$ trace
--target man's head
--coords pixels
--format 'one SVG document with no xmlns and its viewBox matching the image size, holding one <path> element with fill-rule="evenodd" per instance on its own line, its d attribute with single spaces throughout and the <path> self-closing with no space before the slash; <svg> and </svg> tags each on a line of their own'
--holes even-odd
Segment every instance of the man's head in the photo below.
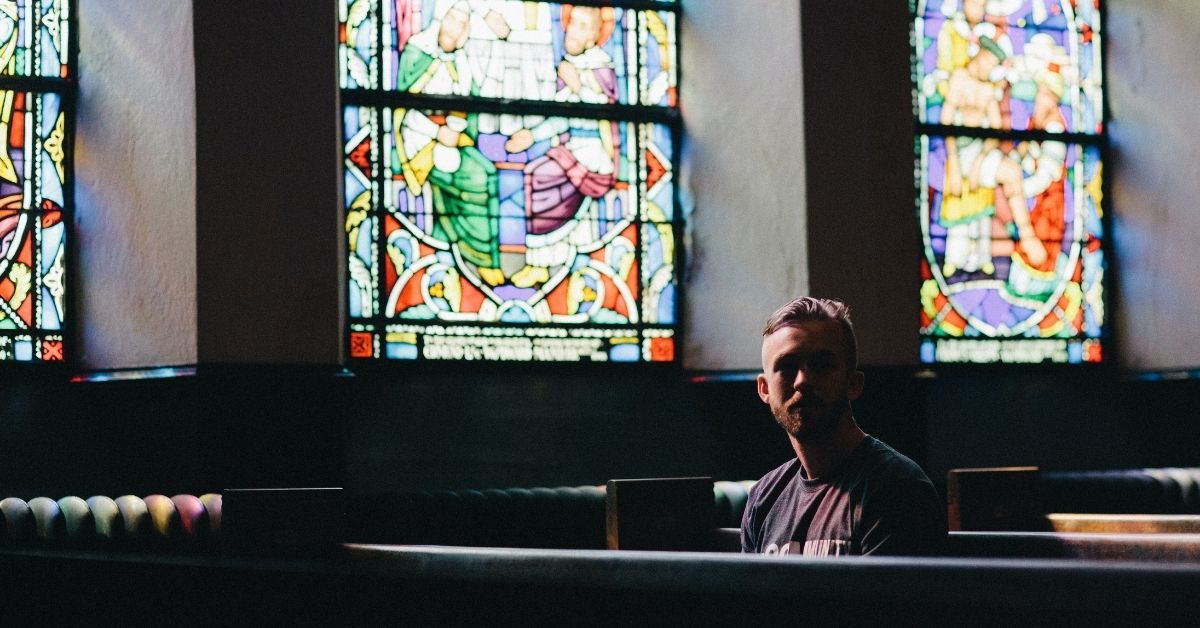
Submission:
<svg viewBox="0 0 1200 628">
<path fill-rule="evenodd" d="M 597 7 L 575 6 L 570 12 L 566 21 L 564 40 L 564 50 L 571 55 L 578 55 L 590 48 L 596 46 L 601 36 L 603 21 L 601 9 Z"/>
<path fill-rule="evenodd" d="M 968 63 L 968 70 L 975 78 L 981 81 L 991 80 L 992 71 L 1006 59 L 1007 55 L 1001 46 L 993 39 L 985 35 L 979 38 L 979 48 L 977 53 Z"/>
<path fill-rule="evenodd" d="M 459 2 L 452 5 L 441 19 L 438 35 L 438 45 L 445 53 L 453 52 L 461 48 L 466 43 L 470 30 L 470 7 L 464 2 Z"/>
<path fill-rule="evenodd" d="M 985 0 L 963 0 L 962 5 L 963 15 L 969 24 L 978 24 L 984 19 L 985 13 Z"/>
<path fill-rule="evenodd" d="M 853 421 L 849 403 L 861 395 L 865 376 L 857 369 L 856 342 L 847 306 L 836 300 L 799 297 L 781 308 L 770 317 L 763 332 L 762 358 L 763 372 L 757 379 L 758 393 L 763 402 L 769 405 L 776 420 L 790 436 L 801 442 L 826 436 L 846 421 Z"/>
</svg>

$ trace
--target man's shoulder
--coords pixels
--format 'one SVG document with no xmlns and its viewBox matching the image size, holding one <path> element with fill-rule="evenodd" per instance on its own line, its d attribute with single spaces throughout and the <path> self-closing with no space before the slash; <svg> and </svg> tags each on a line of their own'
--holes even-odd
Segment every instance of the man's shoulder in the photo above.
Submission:
<svg viewBox="0 0 1200 628">
<path fill-rule="evenodd" d="M 766 474 L 751 487 L 742 517 L 742 552 L 759 553 L 762 549 L 760 545 L 763 524 L 768 514 L 775 508 L 778 501 L 800 469 L 800 461 L 796 458 L 791 458 Z"/>
<path fill-rule="evenodd" d="M 754 488 L 764 487 L 776 484 L 782 480 L 785 481 L 795 474 L 800 463 L 798 458 L 792 457 L 764 475 L 755 484 Z"/>
<path fill-rule="evenodd" d="M 862 469 L 865 475 L 873 478 L 897 481 L 916 481 L 931 482 L 922 468 L 911 459 L 880 440 L 871 436 L 867 436 L 867 441 L 864 446 L 867 450 L 863 458 Z"/>
<path fill-rule="evenodd" d="M 754 484 L 749 494 L 751 501 L 758 501 L 762 495 L 772 492 L 775 487 L 790 482 L 799 470 L 800 464 L 798 458 L 793 457 L 767 473 Z"/>
<path fill-rule="evenodd" d="M 861 535 L 861 547 L 864 554 L 937 555 L 943 550 L 946 531 L 945 506 L 936 488 L 922 469 L 911 459 L 876 439 L 871 445 L 870 453 L 874 460 L 864 475 L 858 493 L 861 508 L 856 514 L 856 528 Z"/>
</svg>

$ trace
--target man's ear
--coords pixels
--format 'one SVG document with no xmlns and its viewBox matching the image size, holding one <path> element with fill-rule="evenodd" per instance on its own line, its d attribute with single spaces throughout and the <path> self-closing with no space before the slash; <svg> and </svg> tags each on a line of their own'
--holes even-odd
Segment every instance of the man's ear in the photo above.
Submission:
<svg viewBox="0 0 1200 628">
<path fill-rule="evenodd" d="M 757 391 L 760 398 L 763 402 L 769 404 L 769 391 L 767 379 L 764 374 L 759 374 L 757 377 Z"/>
<path fill-rule="evenodd" d="M 850 401 L 854 401 L 860 396 L 863 391 L 865 382 L 865 372 L 857 370 L 850 374 L 849 379 L 847 393 L 847 397 Z"/>
</svg>

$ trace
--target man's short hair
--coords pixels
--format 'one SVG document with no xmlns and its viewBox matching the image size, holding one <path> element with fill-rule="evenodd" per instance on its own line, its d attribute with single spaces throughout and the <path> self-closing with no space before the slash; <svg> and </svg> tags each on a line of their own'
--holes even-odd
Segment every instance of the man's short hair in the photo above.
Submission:
<svg viewBox="0 0 1200 628">
<path fill-rule="evenodd" d="M 832 321 L 838 324 L 843 336 L 846 362 L 850 370 L 857 370 L 857 344 L 848 306 L 839 300 L 800 296 L 778 309 L 767 321 L 762 334 L 765 338 L 783 327 L 794 326 L 804 322 L 815 321 Z"/>
</svg>

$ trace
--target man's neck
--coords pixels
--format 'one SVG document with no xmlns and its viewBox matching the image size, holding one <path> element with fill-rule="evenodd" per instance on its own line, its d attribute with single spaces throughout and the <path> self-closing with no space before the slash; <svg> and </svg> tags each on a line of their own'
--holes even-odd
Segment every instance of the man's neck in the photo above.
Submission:
<svg viewBox="0 0 1200 628">
<path fill-rule="evenodd" d="M 800 441 L 793 436 L 789 436 L 795 452 L 802 465 L 806 478 L 811 479 L 819 479 L 824 477 L 846 459 L 864 439 L 866 435 L 851 416 L 846 416 L 834 431 L 819 438 Z"/>
</svg>

